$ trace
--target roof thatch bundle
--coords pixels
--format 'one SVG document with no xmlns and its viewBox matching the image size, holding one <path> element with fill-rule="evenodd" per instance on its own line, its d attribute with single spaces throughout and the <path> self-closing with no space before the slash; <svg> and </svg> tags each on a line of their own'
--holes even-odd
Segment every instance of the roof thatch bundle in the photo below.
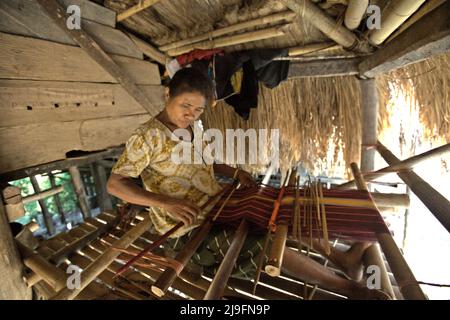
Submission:
<svg viewBox="0 0 450 320">
<path fill-rule="evenodd" d="M 257 109 L 252 110 L 248 121 L 244 121 L 234 112 L 233 108 L 222 102 L 212 109 L 206 111 L 202 118 L 205 128 L 217 128 L 221 130 L 241 128 L 245 130 L 249 128 L 264 129 L 280 129 L 280 165 L 283 171 L 300 162 L 311 172 L 321 173 L 326 169 L 334 169 L 328 171 L 328 175 L 343 175 L 342 168 L 347 163 L 359 160 L 361 131 L 360 92 L 358 81 L 355 77 L 335 77 L 333 78 L 311 78 L 293 79 L 286 81 L 276 88 L 271 90 L 261 86 Z M 250 171 L 263 173 L 264 167 L 256 166 L 251 166 Z M 269 148 L 273 147 L 273 143 L 268 136 L 268 144 Z M 342 172 L 332 172 L 340 168 Z"/>
<path fill-rule="evenodd" d="M 445 53 L 429 59 L 394 71 L 382 76 L 377 79 L 377 83 L 381 98 L 381 105 L 384 106 L 381 110 L 379 126 L 381 130 L 392 125 L 389 120 L 389 115 L 386 108 L 390 101 L 396 99 L 395 93 L 400 90 L 406 98 L 419 109 L 420 120 L 423 126 L 424 138 L 431 141 L 443 139 L 450 143 L 450 53 Z"/>
</svg>

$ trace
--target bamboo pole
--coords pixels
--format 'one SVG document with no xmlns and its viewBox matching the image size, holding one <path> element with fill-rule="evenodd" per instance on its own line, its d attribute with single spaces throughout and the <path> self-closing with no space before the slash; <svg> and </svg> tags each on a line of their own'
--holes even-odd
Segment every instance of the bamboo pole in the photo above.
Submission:
<svg viewBox="0 0 450 320">
<path fill-rule="evenodd" d="M 373 199 L 377 206 L 378 207 L 385 207 L 404 208 L 408 208 L 410 205 L 410 198 L 408 194 L 396 194 L 382 193 L 372 192 L 371 195 Z"/>
<path fill-rule="evenodd" d="M 25 266 L 32 270 L 35 274 L 46 282 L 56 291 L 58 291 L 66 287 L 66 274 L 55 266 L 50 263 L 41 256 L 35 251 L 27 247 L 18 241 L 16 243 L 22 256 L 23 262 Z"/>
<path fill-rule="evenodd" d="M 336 49 L 341 48 L 341 46 L 336 44 L 333 42 L 325 42 L 321 43 L 317 43 L 300 46 L 289 48 L 288 53 L 289 57 L 303 55 L 312 53 L 321 52 L 324 50 L 332 50 Z"/>
<path fill-rule="evenodd" d="M 387 272 L 386 266 L 382 257 L 380 248 L 378 244 L 374 243 L 368 248 L 366 250 L 364 254 L 363 259 L 365 267 L 376 265 L 380 268 L 380 285 L 382 290 L 390 295 L 393 300 L 395 296 L 392 285 Z"/>
<path fill-rule="evenodd" d="M 117 13 L 116 22 L 120 22 L 130 17 L 135 14 L 148 8 L 158 2 L 160 0 L 139 0 L 139 2 L 135 5 L 129 8 L 118 14 Z"/>
<path fill-rule="evenodd" d="M 116 250 L 113 248 L 108 248 L 103 254 L 85 269 L 82 273 L 80 288 L 71 290 L 67 288 L 60 291 L 57 295 L 52 298 L 52 300 L 72 300 L 90 283 L 104 270 L 107 268 L 110 263 L 120 255 L 120 251 Z M 125 249 L 151 226 L 151 222 L 148 217 L 131 229 L 123 236 L 112 245 L 116 248 Z"/>
<path fill-rule="evenodd" d="M 205 33 L 201 35 L 178 41 L 159 47 L 159 50 L 163 51 L 167 51 L 171 50 L 196 43 L 205 40 L 211 39 L 227 34 L 262 25 L 275 22 L 284 20 L 290 22 L 297 14 L 289 10 L 264 17 L 262 17 L 232 25 Z"/>
<path fill-rule="evenodd" d="M 204 41 L 196 43 L 182 47 L 169 50 L 167 54 L 171 56 L 177 56 L 191 51 L 195 49 L 201 49 L 205 50 L 235 45 L 250 42 L 266 39 L 277 37 L 285 35 L 285 29 L 290 25 L 286 24 L 286 25 L 279 26 L 256 31 L 248 32 L 241 34 L 231 36 L 227 36 L 211 40 Z"/>
<path fill-rule="evenodd" d="M 73 166 L 68 169 L 72 178 L 73 185 L 78 198 L 79 205 L 85 219 L 86 218 L 91 217 L 91 214 L 89 206 L 87 200 L 87 198 L 83 182 L 81 178 L 80 172 L 77 167 Z"/>
<path fill-rule="evenodd" d="M 32 195 L 22 198 L 23 205 L 34 201 L 42 200 L 51 196 L 56 195 L 64 190 L 64 186 L 58 186 L 51 189 L 47 190 L 43 192 L 38 192 Z"/>
<path fill-rule="evenodd" d="M 234 235 L 232 242 L 209 288 L 205 295 L 204 300 L 217 300 L 221 298 L 236 261 L 244 243 L 248 232 L 248 225 L 245 219 L 243 219 L 240 224 Z"/>
<path fill-rule="evenodd" d="M 377 171 L 364 174 L 364 179 L 367 181 L 373 180 L 375 179 L 391 173 L 395 173 L 399 171 L 405 171 L 412 170 L 416 166 L 426 161 L 441 157 L 443 155 L 450 152 L 450 143 L 444 145 L 431 150 L 426 152 L 412 157 L 407 159 L 388 166 Z M 354 185 L 355 181 L 353 180 L 346 183 L 340 185 L 335 188 L 339 189 L 346 189 L 350 188 Z"/>
<path fill-rule="evenodd" d="M 386 259 L 404 297 L 408 300 L 426 300 L 426 298 L 413 274 L 399 249 L 391 235 L 388 233 L 379 233 L 377 236 L 378 241 L 386 257 Z M 368 190 L 367 186 L 359 169 L 356 163 L 352 163 L 351 166 L 358 189 L 363 190 Z M 383 274 L 382 278 L 388 276 Z"/>
<path fill-rule="evenodd" d="M 450 233 L 450 201 L 443 196 L 435 189 L 415 173 L 411 171 L 405 172 L 398 172 L 397 174 L 409 187 L 439 221 Z M 380 154 L 387 163 L 392 166 L 400 163 L 400 160 L 389 150 L 379 142 L 377 149 Z"/>
<path fill-rule="evenodd" d="M 313 25 L 321 31 L 331 39 L 345 48 L 349 48 L 352 49 L 357 46 L 358 42 L 356 35 L 344 27 L 337 24 L 335 20 L 330 17 L 316 5 L 309 0 L 282 0 L 281 2 L 293 11 Z"/>
<path fill-rule="evenodd" d="M 278 277 L 281 273 L 281 268 L 282 262 L 288 231 L 288 226 L 285 224 L 281 224 L 277 226 L 269 255 L 268 262 L 265 267 L 265 272 L 269 275 L 273 277 Z"/>
</svg>

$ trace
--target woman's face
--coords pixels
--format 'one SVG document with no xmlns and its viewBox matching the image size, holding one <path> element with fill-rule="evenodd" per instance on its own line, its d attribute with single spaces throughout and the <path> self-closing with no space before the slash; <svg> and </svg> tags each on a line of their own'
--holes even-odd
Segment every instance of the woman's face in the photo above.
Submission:
<svg viewBox="0 0 450 320">
<path fill-rule="evenodd" d="M 199 118 L 202 113 L 204 112 L 206 101 L 205 97 L 201 94 L 197 92 L 186 92 L 173 97 L 168 96 L 168 99 L 166 103 L 166 111 L 170 121 L 179 128 L 186 128 Z"/>
</svg>

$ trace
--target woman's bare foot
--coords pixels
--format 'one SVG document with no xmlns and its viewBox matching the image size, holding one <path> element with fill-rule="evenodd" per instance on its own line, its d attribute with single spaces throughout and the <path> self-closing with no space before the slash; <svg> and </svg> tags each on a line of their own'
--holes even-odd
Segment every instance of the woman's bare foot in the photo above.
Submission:
<svg viewBox="0 0 450 320">
<path fill-rule="evenodd" d="M 363 263 L 362 258 L 366 249 L 373 245 L 369 242 L 357 242 L 352 245 L 350 249 L 343 254 L 342 255 L 338 262 L 343 271 L 346 275 L 348 277 L 352 280 L 357 282 L 361 281 L 363 274 Z"/>
<path fill-rule="evenodd" d="M 384 291 L 375 289 L 370 289 L 364 286 L 362 286 L 355 284 L 354 288 L 348 298 L 354 300 L 392 300 L 392 297 Z"/>
</svg>

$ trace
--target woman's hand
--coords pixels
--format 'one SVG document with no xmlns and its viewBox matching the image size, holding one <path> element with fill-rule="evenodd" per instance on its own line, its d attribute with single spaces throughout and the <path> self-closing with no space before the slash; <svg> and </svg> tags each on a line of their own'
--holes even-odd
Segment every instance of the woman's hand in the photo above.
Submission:
<svg viewBox="0 0 450 320">
<path fill-rule="evenodd" d="M 166 209 L 171 216 L 175 219 L 181 221 L 186 225 L 190 225 L 195 222 L 197 216 L 201 211 L 199 207 L 192 202 L 188 200 L 172 198 L 169 197 L 162 205 L 162 208 Z"/>
<path fill-rule="evenodd" d="M 248 172 L 241 170 L 239 170 L 236 177 L 239 181 L 242 187 L 248 188 L 249 187 L 253 187 L 257 185 L 256 181 L 253 178 Z"/>
</svg>

